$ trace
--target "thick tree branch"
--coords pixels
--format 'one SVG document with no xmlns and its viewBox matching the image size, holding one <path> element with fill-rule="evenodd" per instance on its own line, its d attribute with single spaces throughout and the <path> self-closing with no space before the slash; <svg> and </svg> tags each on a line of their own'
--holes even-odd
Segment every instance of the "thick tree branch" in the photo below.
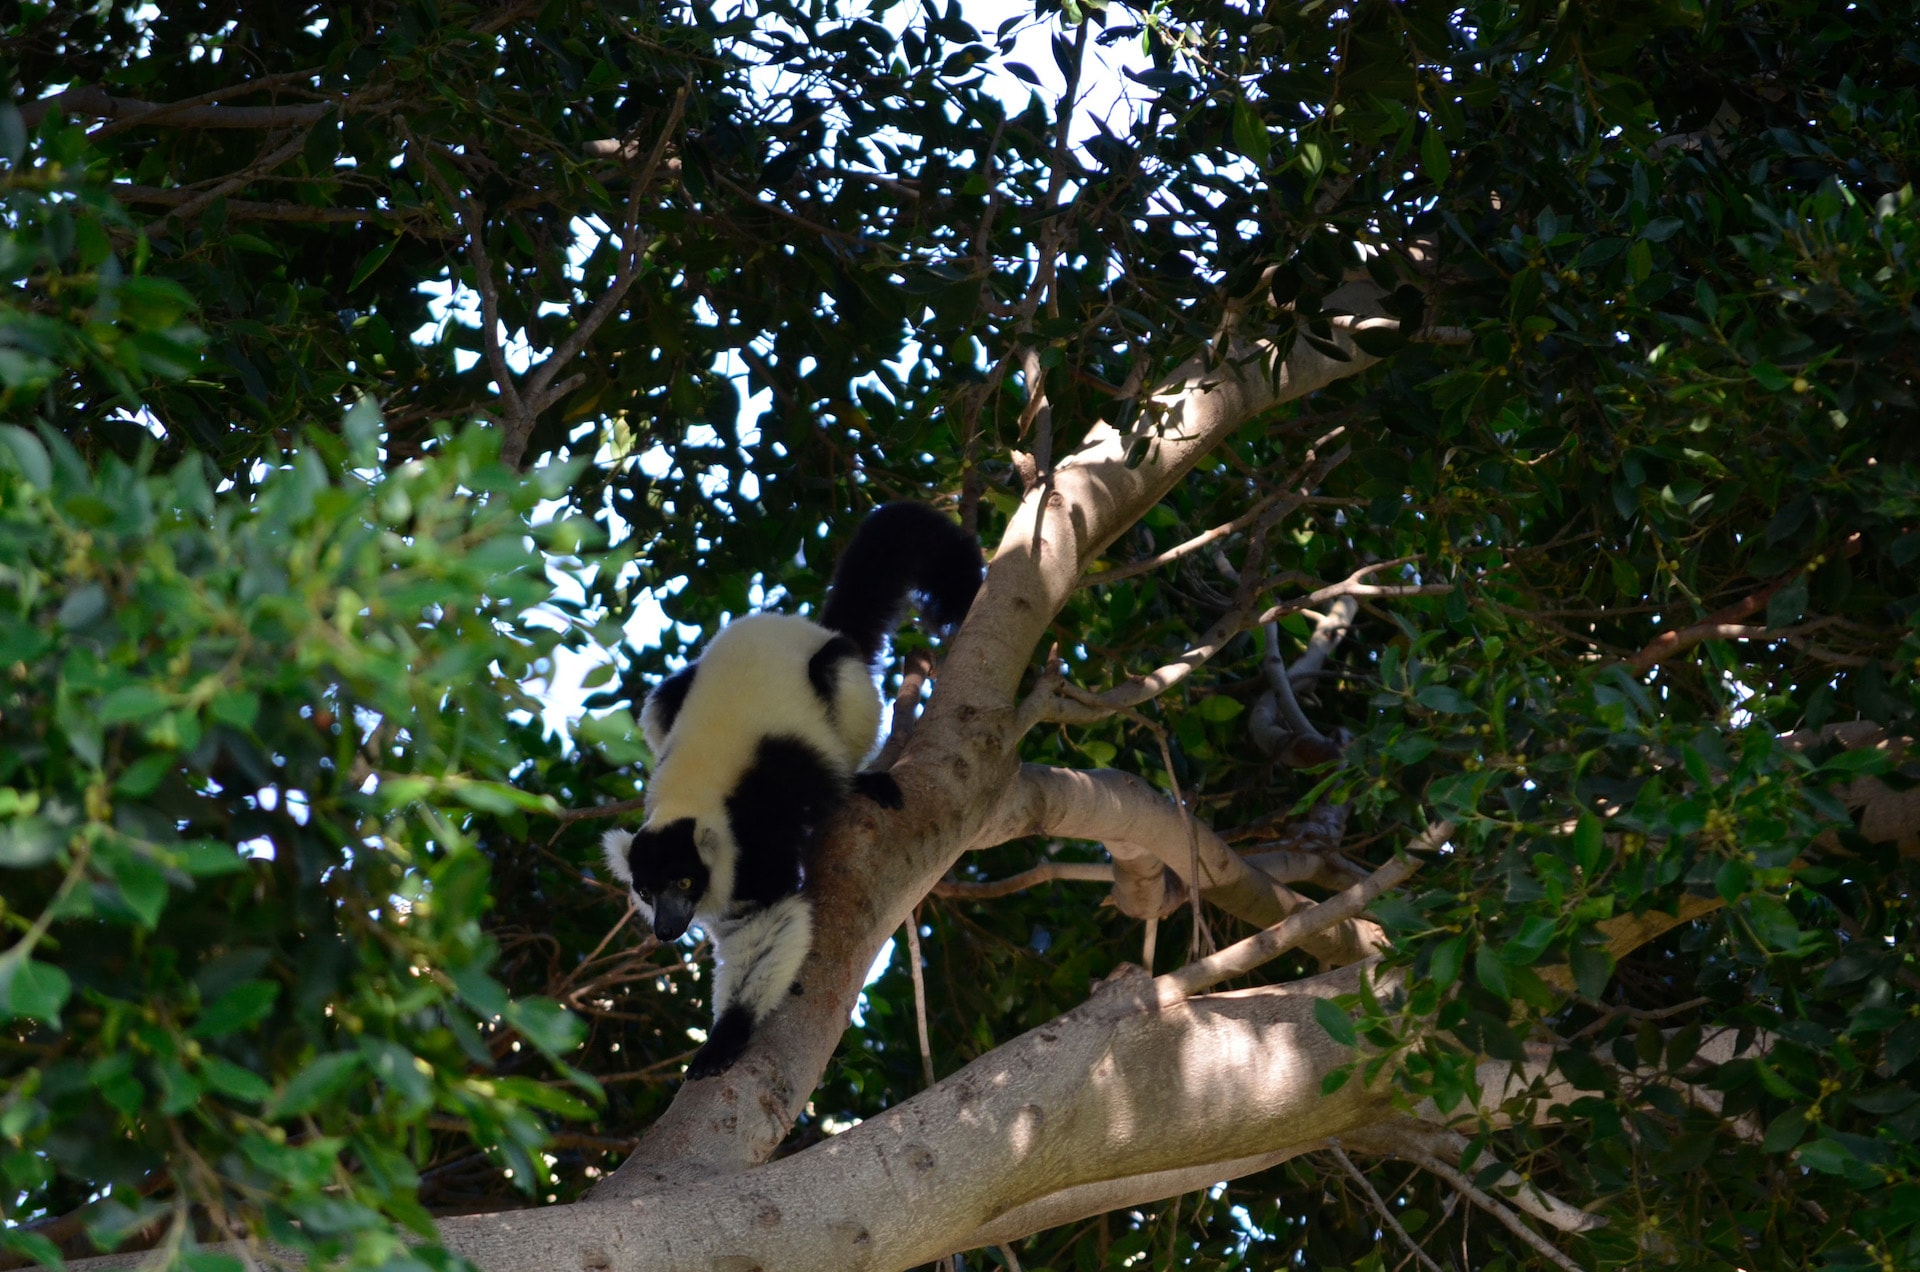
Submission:
<svg viewBox="0 0 1920 1272">
<path fill-rule="evenodd" d="M 1330 1097 L 1320 1093 L 1323 1075 L 1351 1057 L 1312 1017 L 1315 998 L 1356 991 L 1360 968 L 1348 968 L 1303 982 L 1158 1005 L 1154 983 L 1136 968 L 1114 976 L 1085 1005 L 997 1049 L 925 1092 L 823 1143 L 737 1178 L 715 1179 L 616 1206 L 583 1204 L 443 1221 L 447 1246 L 485 1267 L 552 1266 L 631 1272 L 754 1266 L 800 1272 L 891 1272 L 956 1250 L 1025 1235 L 1036 1227 L 1114 1205 L 1114 1198 L 1166 1189 L 1163 1195 L 1272 1162 L 1373 1123 L 1390 1112 L 1385 1094 L 1352 1082 Z"/>
<path fill-rule="evenodd" d="M 450 231 L 435 225 L 419 214 L 392 209 L 349 207 L 316 207 L 300 204 L 227 199 L 226 208 L 229 219 L 321 224 L 355 224 L 372 222 L 402 226 L 407 232 L 423 238 L 457 237 Z M 182 188 L 165 188 L 127 183 L 114 183 L 106 188 L 116 199 L 125 204 L 146 204 L 173 208 L 199 203 L 201 192 Z"/>
<path fill-rule="evenodd" d="M 1315 933 L 1358 916 L 1375 898 L 1413 876 L 1422 863 L 1410 857 L 1398 857 L 1377 869 L 1371 876 L 1327 901 L 1298 912 L 1269 928 L 1159 979 L 1170 991 L 1186 997 L 1248 972 L 1287 951 L 1301 945 Z M 1415 847 L 1435 852 L 1453 830 L 1451 823 L 1441 822 L 1430 828 Z"/>
<path fill-rule="evenodd" d="M 720 1078 L 686 1085 L 621 1168 L 594 1191 L 595 1200 L 614 1200 L 741 1170 L 765 1160 L 783 1138 L 842 1035 L 863 974 L 880 946 L 974 840 L 1017 774 L 1014 695 L 1051 622 L 1093 560 L 1223 438 L 1266 411 L 1377 364 L 1337 325 L 1333 336 L 1347 358 L 1330 358 L 1301 341 L 1281 360 L 1269 339 L 1234 340 L 1222 362 L 1198 354 L 1178 369 L 1125 430 L 1097 423 L 1080 446 L 1055 462 L 1050 485 L 1029 492 L 1011 518 L 972 610 L 943 662 L 941 682 L 892 773 L 905 792 L 906 808 L 889 814 L 856 800 L 829 828 L 812 875 L 817 938 L 800 978 L 805 991 L 772 1015 L 741 1062 Z M 1264 928 L 1301 906 L 1303 898 L 1266 880 L 1209 833 L 1202 835 L 1202 872 L 1218 878 L 1215 902 Z M 1321 936 L 1309 951 L 1333 963 L 1364 957 L 1379 939 L 1377 926 L 1358 921 Z M 1185 828 L 1175 869 L 1188 867 Z"/>
<path fill-rule="evenodd" d="M 976 848 L 1035 834 L 1100 842 L 1115 859 L 1144 858 L 1170 869 L 1191 887 L 1193 848 L 1198 848 L 1203 899 L 1258 927 L 1269 927 L 1312 902 L 1274 881 L 1239 856 L 1210 828 L 1193 820 L 1167 797 L 1141 778 L 1114 770 L 1079 771 L 1025 765 L 971 845 Z M 1355 918 L 1314 937 L 1302 947 L 1324 962 L 1339 965 L 1366 958 L 1386 947 L 1384 935 L 1373 921 Z"/>
<path fill-rule="evenodd" d="M 1310 1144 L 1238 1159 L 1114 1179 L 1064 1189 L 1006 1212 L 953 1244 L 954 1251 L 963 1251 L 1013 1240 L 1101 1214 L 1160 1201 L 1265 1170 L 1323 1145 Z"/>
<path fill-rule="evenodd" d="M 110 95 L 98 87 L 73 88 L 18 106 L 24 123 L 29 129 L 37 127 L 46 114 L 56 109 L 73 115 L 178 128 L 257 130 L 312 126 L 336 108 L 336 103 L 324 102 L 258 107 L 240 107 L 200 104 L 224 95 L 241 95 L 271 87 L 264 83 L 239 85 L 183 103 L 158 103 Z"/>
</svg>

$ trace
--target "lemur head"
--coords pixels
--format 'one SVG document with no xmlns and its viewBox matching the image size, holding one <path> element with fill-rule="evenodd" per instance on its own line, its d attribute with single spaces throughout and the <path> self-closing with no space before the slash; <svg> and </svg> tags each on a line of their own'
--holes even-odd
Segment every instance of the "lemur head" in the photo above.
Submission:
<svg viewBox="0 0 1920 1272">
<path fill-rule="evenodd" d="M 703 838 L 693 818 L 683 818 L 657 826 L 649 825 L 636 832 L 609 830 L 603 837 L 603 849 L 611 872 L 628 886 L 639 911 L 660 941 L 672 941 L 684 934 L 698 911 L 703 910 L 715 873 L 709 864 L 713 853 L 701 851 Z"/>
</svg>

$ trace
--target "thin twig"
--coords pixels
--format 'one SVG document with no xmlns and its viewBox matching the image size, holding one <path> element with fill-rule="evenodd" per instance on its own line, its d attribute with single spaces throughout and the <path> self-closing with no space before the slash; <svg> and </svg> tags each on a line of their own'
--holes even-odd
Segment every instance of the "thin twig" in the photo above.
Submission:
<svg viewBox="0 0 1920 1272">
<path fill-rule="evenodd" d="M 574 809 L 563 809 L 550 815 L 563 824 L 584 820 L 593 820 L 615 817 L 644 810 L 646 802 L 644 795 L 600 805 Z"/>
<path fill-rule="evenodd" d="M 1153 699 L 1178 684 L 1240 633 L 1280 617 L 1342 596 L 1365 597 L 1446 595 L 1455 590 L 1454 584 L 1376 585 L 1359 582 L 1369 573 L 1407 563 L 1407 558 L 1365 565 L 1341 582 L 1322 586 L 1307 594 L 1253 615 L 1249 608 L 1237 606 L 1221 616 L 1194 645 L 1173 661 L 1147 674 L 1131 677 L 1110 689 L 1096 693 L 1063 682 L 1049 701 L 1035 707 L 1035 718 L 1067 723 L 1091 723 Z M 1290 572 L 1272 577 L 1247 590 L 1256 595 L 1298 577 Z"/>
<path fill-rule="evenodd" d="M 216 200 L 244 188 L 261 176 L 300 154 L 305 149 L 306 139 L 304 132 L 254 161 L 245 168 L 169 211 L 149 228 L 149 233 L 159 233 L 170 222 L 189 220 Z"/>
<path fill-rule="evenodd" d="M 1243 975 L 1299 945 L 1307 937 L 1360 914 L 1375 898 L 1411 877 L 1423 863 L 1412 856 L 1399 856 L 1376 870 L 1367 878 L 1329 899 L 1297 912 L 1259 933 L 1156 979 L 1160 1000 L 1178 1002 L 1199 993 L 1224 980 Z M 1417 850 L 1435 851 L 1453 831 L 1452 823 L 1443 821 L 1431 824 L 1411 848 Z"/>
<path fill-rule="evenodd" d="M 1450 1185 L 1500 1222 L 1539 1254 L 1567 1272 L 1583 1272 L 1577 1264 L 1528 1225 L 1507 1205 L 1478 1188 L 1465 1174 L 1424 1149 L 1411 1144 L 1403 1144 L 1395 1148 Z"/>
<path fill-rule="evenodd" d="M 1190 877 L 1196 884 L 1188 888 L 1192 929 L 1190 935 L 1188 958 L 1190 964 L 1200 957 L 1204 927 L 1204 917 L 1201 905 L 1201 890 L 1197 883 L 1202 877 L 1199 858 L 1197 819 L 1186 803 L 1173 767 L 1166 731 L 1156 726 L 1153 730 L 1176 805 L 1180 808 L 1187 829 L 1190 860 Z M 1205 932 L 1205 943 L 1210 953 L 1212 948 L 1211 932 Z"/>
<path fill-rule="evenodd" d="M 871 764 L 872 768 L 883 771 L 891 766 L 912 736 L 916 725 L 921 696 L 928 680 L 934 677 L 936 666 L 934 656 L 928 648 L 916 648 L 903 661 L 901 685 L 894 698 L 892 720 L 888 738 Z"/>
<path fill-rule="evenodd" d="M 1351 456 L 1351 447 L 1344 447 L 1330 455 L 1310 463 L 1283 483 L 1280 489 L 1265 497 L 1238 517 L 1195 536 L 1180 544 L 1146 558 L 1084 576 L 1076 586 L 1086 587 L 1111 583 L 1149 572 L 1248 527 L 1264 517 L 1284 500 L 1286 505 L 1279 510 L 1279 517 L 1290 514 L 1341 464 Z"/>
<path fill-rule="evenodd" d="M 947 899 L 982 901 L 1008 896 L 1046 882 L 1057 881 L 1113 883 L 1115 868 L 1109 863 L 1045 862 L 1003 879 L 980 882 L 971 882 L 947 879 L 935 884 L 930 895 Z"/>
<path fill-rule="evenodd" d="M 1352 1179 L 1358 1183 L 1382 1220 L 1410 1250 L 1413 1257 L 1431 1272 L 1443 1272 L 1440 1267 L 1415 1241 L 1402 1225 L 1366 1176 L 1350 1159 L 1335 1140 L 1330 1147 L 1336 1159 Z"/>
<path fill-rule="evenodd" d="M 909 952 L 909 959 L 915 999 L 916 1025 L 925 1085 L 929 1089 L 937 1084 L 931 1054 L 926 995 L 919 932 L 919 914 L 917 906 L 909 916 L 906 924 Z"/>
</svg>

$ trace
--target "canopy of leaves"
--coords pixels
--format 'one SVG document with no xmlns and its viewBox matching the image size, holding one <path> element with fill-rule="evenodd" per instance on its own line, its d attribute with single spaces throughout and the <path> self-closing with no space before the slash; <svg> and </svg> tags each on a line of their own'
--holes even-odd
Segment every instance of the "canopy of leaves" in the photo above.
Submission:
<svg viewBox="0 0 1920 1272">
<path fill-rule="evenodd" d="M 1092 584 L 1058 617 L 1069 675 L 1090 689 L 1154 669 L 1228 618 L 1378 563 L 1445 594 L 1368 601 L 1304 705 L 1319 730 L 1351 737 L 1336 764 L 1299 773 L 1253 742 L 1264 683 L 1256 624 L 1136 717 L 1030 735 L 1025 757 L 1147 775 L 1247 846 L 1286 839 L 1289 814 L 1341 803 L 1356 857 L 1445 815 L 1461 827 L 1415 891 L 1381 910 L 1412 966 L 1405 1000 L 1347 1005 L 1383 1061 L 1352 1078 L 1460 1109 L 1476 1059 L 1545 1044 L 1580 1095 L 1548 1127 L 1486 1133 L 1488 1156 L 1611 1220 L 1570 1243 L 1584 1263 L 1754 1268 L 1920 1264 L 1920 1011 L 1913 963 L 1913 847 L 1857 834 L 1835 792 L 1862 776 L 1913 777 L 1885 752 L 1841 749 L 1828 726 L 1862 722 L 1911 738 L 1920 668 L 1920 9 L 1900 2 L 1046 6 L 1051 69 L 1071 82 L 1093 47 L 1137 51 L 1134 110 L 1062 142 L 1050 97 L 1010 107 L 1014 21 L 991 30 L 967 6 L 168 3 L 151 10 L 31 2 L 0 22 L 0 1170 L 8 1219 L 83 1213 L 96 1240 L 266 1219 L 274 1238 L 369 1263 L 400 1258 L 388 1223 L 502 1203 L 549 1175 L 538 1137 L 578 1109 L 554 1079 L 596 1074 L 603 1137 L 559 1130 L 552 1181 L 540 1196 L 575 1193 L 669 1097 L 706 982 L 674 955 L 616 930 L 620 905 L 592 878 L 593 827 L 549 815 L 637 794 L 645 759 L 625 735 L 646 684 L 751 603 L 815 604 L 838 540 L 864 507 L 890 496 L 958 496 L 961 515 L 990 545 L 1024 487 L 1100 419 L 1121 420 L 1167 367 L 1233 328 L 1326 351 L 1334 322 L 1368 295 L 1403 326 L 1365 337 L 1385 361 L 1251 424 L 1111 548 L 1110 570 L 1234 520 L 1298 482 L 1307 443 L 1344 456 L 1273 533 Z M 1139 928 L 1067 884 L 985 903 L 931 902 L 926 923 L 933 1063 L 941 1073 L 1082 999 L 1089 980 L 1139 954 Z M 1365 1197 L 1316 1157 L 1155 1217 L 1117 1217 L 1035 1239 L 1027 1266 L 1104 1268 L 1150 1248 L 1202 1268 L 1397 1264 Z M 877 980 L 799 1141 L 898 1101 L 921 1084 L 905 970 Z M 550 672 L 558 620 L 618 648 L 578 751 L 543 735 L 519 683 Z M 1514 1267 L 1524 1258 L 1445 1184 L 1375 1172 L 1406 1226 L 1438 1259 Z M 532 424 L 519 477 L 449 420 L 504 420 L 541 357 L 582 335 Z M 614 557 L 554 601 L 541 551 L 569 554 L 596 520 Z M 1605 925 L 1623 916 L 1705 912 L 1618 961 Z M 964 878 L 1010 875 L 1044 852 L 1098 858 L 1093 846 L 1010 844 L 967 860 Z M 619 642 L 639 589 L 653 588 L 673 625 L 661 644 Z M 1718 1067 L 1693 1063 L 1702 1039 L 1727 1028 L 1759 1044 Z M 1274 633 L 1291 660 L 1312 629 L 1285 614 Z M 588 1028 L 577 1040 L 536 996 L 565 1002 Z M 496 359 L 498 331 L 530 350 L 533 368 Z"/>
</svg>

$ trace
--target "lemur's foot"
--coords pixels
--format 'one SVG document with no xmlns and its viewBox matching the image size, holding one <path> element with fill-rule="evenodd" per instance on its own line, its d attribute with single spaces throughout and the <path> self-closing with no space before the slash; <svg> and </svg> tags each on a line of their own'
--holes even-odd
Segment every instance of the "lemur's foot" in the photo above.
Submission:
<svg viewBox="0 0 1920 1272">
<path fill-rule="evenodd" d="M 752 1035 L 752 1021 L 745 1007 L 731 1006 L 716 1020 L 706 1042 L 696 1051 L 687 1068 L 686 1080 L 695 1081 L 720 1075 L 733 1067 L 744 1051 Z"/>
<path fill-rule="evenodd" d="M 882 807 L 897 810 L 904 806 L 903 795 L 896 781 L 886 772 L 865 771 L 854 774 L 851 787 L 855 793 L 866 797 Z"/>
</svg>

